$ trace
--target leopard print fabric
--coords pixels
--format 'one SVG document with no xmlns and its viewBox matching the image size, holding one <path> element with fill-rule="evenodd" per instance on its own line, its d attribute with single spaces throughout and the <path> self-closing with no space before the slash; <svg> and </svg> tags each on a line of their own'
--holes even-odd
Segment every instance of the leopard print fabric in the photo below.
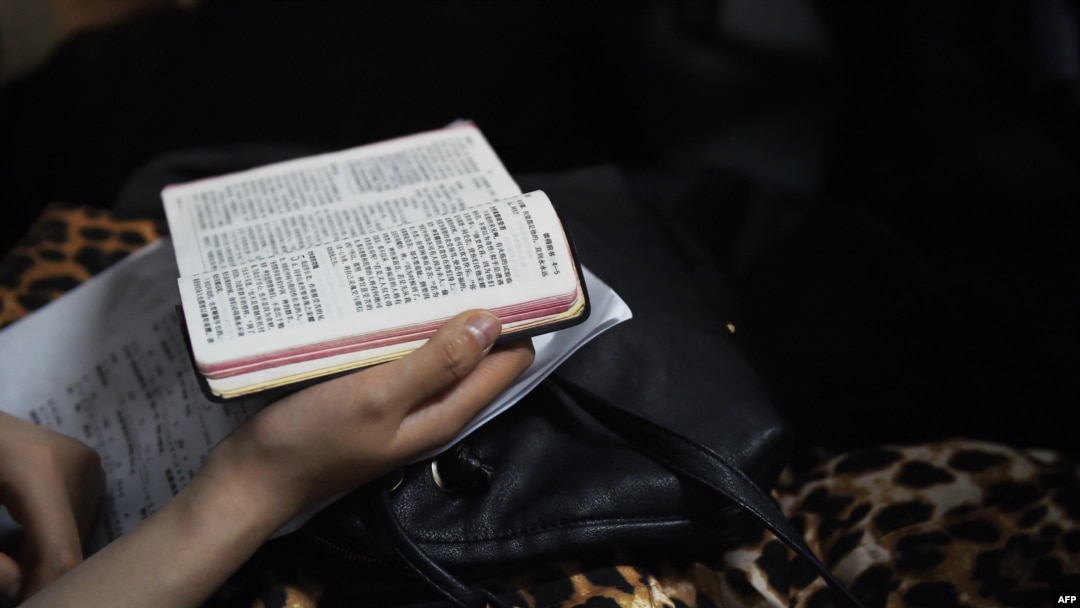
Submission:
<svg viewBox="0 0 1080 608">
<path fill-rule="evenodd" d="M 773 495 L 826 565 L 869 607 L 946 607 L 1049 606 L 1080 589 L 1080 467 L 1055 452 L 1017 449 L 994 443 L 958 439 L 921 445 L 873 447 L 827 458 L 802 476 L 787 469 Z M 811 607 L 836 605 L 830 591 L 807 564 L 767 531 L 749 531 L 741 545 L 707 559 L 615 559 L 609 564 L 562 563 L 564 581 L 542 584 L 545 577 L 518 580 L 520 605 L 546 608 L 588 605 L 671 607 Z"/>
<path fill-rule="evenodd" d="M 883 446 L 827 457 L 801 476 L 786 469 L 773 495 L 825 563 L 869 608 L 1047 606 L 1080 588 L 1080 467 L 1053 452 L 1017 449 L 994 443 L 958 439 L 904 447 Z M 608 555 L 544 564 L 532 570 L 480 583 L 514 605 L 529 608 L 617 607 L 624 608 L 810 608 L 841 605 L 809 566 L 767 531 L 747 529 L 738 545 L 707 555 Z M 291 605 L 334 607 L 355 605 L 356 597 L 325 584 L 313 585 L 319 574 L 291 567 L 291 582 L 264 580 L 259 608 L 284 608 Z M 282 569 L 266 568 L 261 574 L 282 575 Z"/>
<path fill-rule="evenodd" d="M 876 447 L 833 456 L 819 455 L 798 468 L 802 473 L 785 470 L 773 495 L 825 563 L 870 607 L 1045 606 L 1080 590 L 1080 467 L 1057 454 L 960 439 L 905 447 Z M 637 608 L 816 607 L 834 605 L 827 590 L 810 567 L 764 529 L 746 530 L 736 546 L 717 549 L 713 555 L 605 555 L 540 565 L 536 569 L 483 583 L 516 605 L 528 608 L 610 607 Z M 160 222 L 114 219 L 105 210 L 57 205 L 50 207 L 23 240 L 0 263 L 0 325 L 7 325 L 52 300 L 165 232 Z M 265 608 L 350 606 L 356 603 L 288 542 L 269 542 L 207 605 Z"/>
<path fill-rule="evenodd" d="M 1080 467 L 1054 452 L 1023 450 L 986 442 L 955 440 L 907 447 L 876 447 L 840 455 L 820 465 L 806 481 L 781 484 L 776 493 L 786 513 L 803 529 L 806 539 L 831 569 L 871 606 L 1041 606 L 1056 604 L 1060 595 L 1075 595 L 1080 586 Z M 819 581 L 793 594 L 791 606 L 815 606 Z M 775 544 L 762 548 L 762 554 L 786 550 Z"/>
<path fill-rule="evenodd" d="M 160 222 L 145 220 L 118 220 L 106 211 L 92 207 L 55 204 L 48 207 L 23 238 L 0 262 L 0 329 L 55 299 L 140 247 L 159 238 L 166 230 Z"/>
</svg>

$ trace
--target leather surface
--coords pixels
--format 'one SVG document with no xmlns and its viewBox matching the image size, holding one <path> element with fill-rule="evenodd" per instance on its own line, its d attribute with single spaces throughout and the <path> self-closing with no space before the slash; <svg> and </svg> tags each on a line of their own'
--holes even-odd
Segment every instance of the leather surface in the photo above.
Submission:
<svg viewBox="0 0 1080 608">
<path fill-rule="evenodd" d="M 779 471 L 778 455 L 782 456 L 785 425 L 724 325 L 736 311 L 734 302 L 703 296 L 706 291 L 688 272 L 681 252 L 660 218 L 635 200 L 621 173 L 612 168 L 601 168 L 544 179 L 522 180 L 523 190 L 534 186 L 544 188 L 566 218 L 584 264 L 616 290 L 630 306 L 635 318 L 587 346 L 557 370 L 558 376 L 599 397 L 673 429 L 729 457 L 758 482 L 769 487 Z M 708 289 L 707 293 L 723 293 L 727 290 Z M 704 204 L 724 205 L 721 199 Z"/>
</svg>

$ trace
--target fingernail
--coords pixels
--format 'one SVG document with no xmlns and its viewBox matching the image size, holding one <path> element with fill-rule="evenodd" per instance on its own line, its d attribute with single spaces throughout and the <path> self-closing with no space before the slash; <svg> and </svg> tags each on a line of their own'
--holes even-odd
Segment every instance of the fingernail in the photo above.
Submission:
<svg viewBox="0 0 1080 608">
<path fill-rule="evenodd" d="M 482 312 L 474 315 L 467 320 L 466 327 L 475 338 L 485 354 L 489 351 L 500 333 L 501 325 L 497 317 L 488 312 Z"/>
</svg>

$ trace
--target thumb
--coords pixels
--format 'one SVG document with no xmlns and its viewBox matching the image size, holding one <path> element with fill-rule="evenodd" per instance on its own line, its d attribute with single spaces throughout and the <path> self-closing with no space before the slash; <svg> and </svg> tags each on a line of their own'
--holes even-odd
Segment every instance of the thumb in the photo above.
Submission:
<svg viewBox="0 0 1080 608">
<path fill-rule="evenodd" d="M 460 314 L 445 324 L 420 348 L 408 356 L 375 369 L 384 379 L 386 389 L 395 395 L 409 395 L 415 403 L 420 403 L 444 391 L 462 380 L 471 373 L 491 348 L 501 331 L 501 322 L 494 314 L 481 310 L 473 310 Z"/>
</svg>

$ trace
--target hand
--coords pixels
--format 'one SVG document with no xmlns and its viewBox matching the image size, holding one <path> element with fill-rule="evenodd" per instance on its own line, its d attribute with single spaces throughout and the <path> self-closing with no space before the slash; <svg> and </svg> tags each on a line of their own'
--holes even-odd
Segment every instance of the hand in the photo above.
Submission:
<svg viewBox="0 0 1080 608">
<path fill-rule="evenodd" d="M 422 348 L 402 359 L 314 386 L 268 406 L 215 448 L 189 484 L 160 511 L 29 600 L 28 606 L 198 606 L 276 530 L 302 511 L 408 463 L 422 453 L 450 441 L 470 419 L 527 368 L 534 356 L 530 342 L 523 342 L 487 352 L 501 329 L 497 318 L 485 311 L 468 311 L 449 321 Z M 162 547 L 169 547 L 169 559 L 162 560 Z"/>
<path fill-rule="evenodd" d="M 301 391 L 269 406 L 220 445 L 214 452 L 201 473 L 210 476 L 226 470 L 246 485 L 245 493 L 263 509 L 278 505 L 280 524 L 307 507 L 344 492 L 408 463 L 421 453 L 451 441 L 463 426 L 532 363 L 533 349 L 528 341 L 487 352 L 501 327 L 494 314 L 471 310 L 449 321 L 427 344 L 407 357 Z"/>
<path fill-rule="evenodd" d="M 82 561 L 82 542 L 94 521 L 104 488 L 104 474 L 97 454 L 80 442 L 10 415 L 0 413 L 0 503 L 6 507 L 13 520 L 22 525 L 24 534 L 19 561 L 0 553 L 0 597 L 12 599 L 30 596 Z"/>
</svg>

